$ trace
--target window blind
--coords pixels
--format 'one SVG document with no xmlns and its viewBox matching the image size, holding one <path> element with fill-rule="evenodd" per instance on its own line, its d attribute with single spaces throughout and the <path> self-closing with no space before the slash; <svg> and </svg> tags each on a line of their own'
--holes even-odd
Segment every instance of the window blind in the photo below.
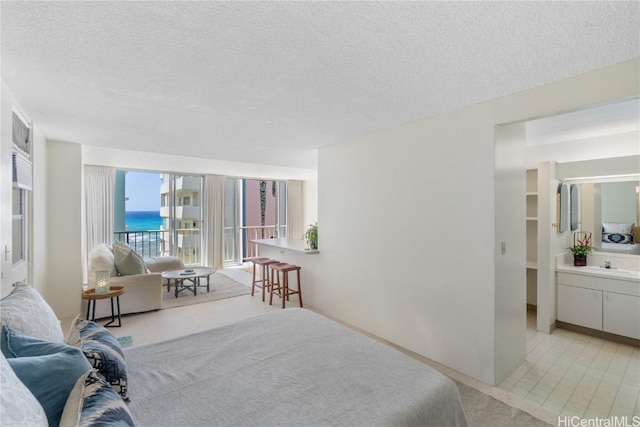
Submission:
<svg viewBox="0 0 640 427">
<path fill-rule="evenodd" d="M 17 152 L 13 152 L 13 186 L 19 188 L 30 191 L 32 190 L 32 163 L 26 156 L 21 153 Z"/>
</svg>

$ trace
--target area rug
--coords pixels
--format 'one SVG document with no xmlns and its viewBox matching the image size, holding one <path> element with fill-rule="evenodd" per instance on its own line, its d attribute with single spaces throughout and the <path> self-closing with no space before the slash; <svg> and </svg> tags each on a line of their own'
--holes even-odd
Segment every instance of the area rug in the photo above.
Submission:
<svg viewBox="0 0 640 427">
<path fill-rule="evenodd" d="M 164 290 L 162 302 L 162 309 L 166 309 L 194 304 L 208 302 L 249 294 L 251 290 L 249 287 L 219 272 L 215 272 L 210 277 L 210 291 L 206 292 L 206 287 L 199 287 L 195 296 L 190 290 L 181 291 L 176 299 L 173 286 L 170 292 L 166 292 L 166 286 L 163 287 Z"/>
<path fill-rule="evenodd" d="M 462 404 L 467 419 L 468 427 L 547 427 L 551 425 L 538 419 L 524 411 L 510 406 L 476 389 L 454 380 L 459 389 Z"/>
</svg>

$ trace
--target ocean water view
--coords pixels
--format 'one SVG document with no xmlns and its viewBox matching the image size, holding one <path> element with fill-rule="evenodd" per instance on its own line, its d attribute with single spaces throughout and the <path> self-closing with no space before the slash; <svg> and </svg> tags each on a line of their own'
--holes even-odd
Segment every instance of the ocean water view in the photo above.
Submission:
<svg viewBox="0 0 640 427">
<path fill-rule="evenodd" d="M 159 211 L 125 211 L 125 223 L 127 231 L 136 231 L 157 230 L 161 229 L 162 219 L 159 214 Z"/>
</svg>

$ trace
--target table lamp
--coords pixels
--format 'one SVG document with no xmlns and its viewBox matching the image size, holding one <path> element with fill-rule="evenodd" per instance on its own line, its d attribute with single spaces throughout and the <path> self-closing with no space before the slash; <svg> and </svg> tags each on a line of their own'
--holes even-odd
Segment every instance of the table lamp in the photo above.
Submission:
<svg viewBox="0 0 640 427">
<path fill-rule="evenodd" d="M 109 292 L 110 290 L 109 280 L 110 276 L 110 270 L 104 270 L 102 271 L 95 271 L 95 294 L 104 294 Z"/>
</svg>

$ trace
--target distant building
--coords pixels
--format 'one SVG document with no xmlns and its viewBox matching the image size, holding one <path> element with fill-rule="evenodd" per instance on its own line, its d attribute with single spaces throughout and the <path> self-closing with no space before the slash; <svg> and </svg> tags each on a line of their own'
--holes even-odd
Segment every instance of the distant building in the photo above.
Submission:
<svg viewBox="0 0 640 427">
<path fill-rule="evenodd" d="M 163 221 L 162 228 L 166 230 L 174 229 L 176 233 L 163 233 L 163 248 L 162 253 L 172 254 L 182 259 L 185 264 L 200 264 L 201 189 L 202 185 L 202 178 L 198 176 L 184 176 L 168 174 L 161 174 L 161 181 L 160 194 L 161 200 L 160 215 Z M 175 176 L 175 188 L 173 193 L 175 198 L 174 203 L 171 203 L 171 182 Z M 172 210 L 172 204 L 176 205 Z"/>
</svg>

